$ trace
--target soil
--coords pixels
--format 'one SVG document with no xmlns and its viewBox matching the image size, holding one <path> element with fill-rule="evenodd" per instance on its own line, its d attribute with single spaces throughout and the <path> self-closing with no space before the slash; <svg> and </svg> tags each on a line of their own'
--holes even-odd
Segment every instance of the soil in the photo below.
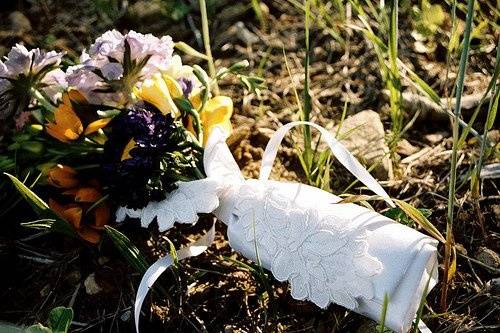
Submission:
<svg viewBox="0 0 500 333">
<path fill-rule="evenodd" d="M 107 238 L 96 248 L 53 234 L 40 234 L 19 225 L 34 218 L 25 202 L 20 202 L 14 210 L 2 218 L 0 229 L 0 264 L 4 271 L 0 276 L 0 320 L 25 325 L 45 321 L 50 310 L 56 306 L 72 306 L 76 315 L 70 332 L 133 332 L 133 306 L 140 275 L 126 263 Z M 159 281 L 160 288 L 147 299 L 141 322 L 141 332 L 371 332 L 376 328 L 370 320 L 335 305 L 322 310 L 310 303 L 293 300 L 286 284 L 277 282 L 268 272 L 263 276 L 255 273 L 256 266 L 233 251 L 228 244 L 224 224 L 217 223 L 217 239 L 205 254 L 185 261 L 163 275 Z M 257 177 L 263 150 L 271 132 L 282 124 L 298 119 L 298 109 L 293 89 L 302 95 L 304 78 L 304 14 L 290 1 L 269 0 L 262 2 L 268 28 L 261 27 L 248 1 L 212 1 L 209 10 L 212 45 L 217 67 L 226 66 L 244 59 L 250 60 L 250 70 L 266 79 L 267 86 L 258 97 L 239 87 L 237 80 L 229 79 L 221 83 L 221 91 L 233 98 L 236 108 L 233 120 L 235 131 L 229 142 L 235 158 L 247 177 Z M 441 308 L 439 302 L 441 283 L 429 294 L 423 319 L 433 332 L 494 332 L 500 328 L 500 266 L 494 260 L 488 263 L 479 255 L 485 248 L 495 254 L 500 251 L 500 194 L 498 184 L 494 179 L 484 179 L 481 197 L 472 199 L 469 189 L 468 175 L 478 156 L 478 141 L 470 138 L 459 152 L 458 184 L 455 235 L 458 250 L 457 271 L 448 294 L 448 309 Z M 13 44 L 21 42 L 28 46 L 66 50 L 70 56 L 77 56 L 84 46 L 108 29 L 131 30 L 171 36 L 201 50 L 199 13 L 194 9 L 177 22 L 156 7 L 164 2 L 130 1 L 126 9 L 122 8 L 123 1 L 36 0 L 1 2 L 0 7 L 0 56 L 5 55 Z M 311 93 L 313 104 L 312 121 L 330 128 L 340 120 L 344 103 L 348 102 L 347 116 L 369 108 L 380 113 L 386 130 L 390 129 L 388 103 L 374 50 L 361 34 L 351 29 L 341 32 L 346 44 L 342 47 L 327 30 L 315 25 L 311 31 Z M 400 153 L 393 156 L 394 177 L 383 183 L 391 196 L 431 210 L 430 220 L 441 232 L 445 232 L 451 147 L 451 126 L 447 116 L 428 110 L 422 113 L 403 137 L 413 146 L 426 153 L 420 155 Z M 453 89 L 453 80 L 446 80 L 446 52 L 441 44 L 433 51 L 421 54 L 415 50 L 410 17 L 402 13 L 400 31 L 401 59 L 412 68 L 442 96 Z M 169 251 L 168 239 L 178 247 L 194 240 L 212 225 L 210 217 L 204 217 L 194 227 L 179 226 L 163 234 L 141 228 L 137 221 L 130 220 L 118 226 L 152 262 Z M 466 81 L 465 96 L 485 92 L 495 60 L 497 33 L 489 29 L 472 51 Z M 273 172 L 272 178 L 300 181 L 306 181 L 293 146 L 301 142 L 298 132 L 286 139 Z M 342 193 L 354 178 L 334 163 L 330 187 L 334 193 Z M 101 291 L 94 295 L 86 293 L 85 281 L 92 273 Z M 481 112 L 474 128 L 482 132 L 485 112 Z M 456 76 L 458 58 L 452 60 L 449 77 Z M 374 207 L 382 213 L 388 209 L 383 203 L 373 202 Z M 498 143 L 499 132 L 491 131 L 491 141 Z M 416 111 L 409 105 L 406 117 L 407 122 Z M 106 11 L 97 5 L 103 3 L 116 7 Z M 356 186 L 348 191 L 353 194 L 365 193 Z M 285 52 L 290 68 L 289 74 L 284 63 Z M 464 110 L 465 121 L 470 117 L 471 110 Z M 186 56 L 186 62 L 195 64 L 196 60 Z M 440 245 L 440 264 L 445 251 Z M 239 265 L 238 261 L 251 266 L 252 270 Z M 492 157 L 486 164 L 499 162 Z M 418 92 L 408 86 L 407 91 Z M 440 265 L 440 278 L 444 268 Z"/>
</svg>

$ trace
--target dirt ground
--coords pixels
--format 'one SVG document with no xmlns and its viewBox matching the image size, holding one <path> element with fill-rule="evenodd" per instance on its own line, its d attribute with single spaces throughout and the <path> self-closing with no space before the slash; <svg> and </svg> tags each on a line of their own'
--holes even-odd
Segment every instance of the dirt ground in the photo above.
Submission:
<svg viewBox="0 0 500 333">
<path fill-rule="evenodd" d="M 133 305 L 140 276 L 121 257 L 107 239 L 97 249 L 53 234 L 35 234 L 18 224 L 32 219 L 27 205 L 22 203 L 0 222 L 0 263 L 4 270 L 0 276 L 0 320 L 26 325 L 45 320 L 52 307 L 70 304 L 76 313 L 70 332 L 133 332 Z M 206 253 L 181 263 L 177 268 L 165 274 L 159 282 L 166 292 L 151 295 L 143 309 L 142 332 L 375 332 L 375 323 L 334 304 L 322 311 L 311 303 L 292 300 L 286 284 L 279 283 L 270 276 L 264 278 L 235 263 L 234 259 L 253 265 L 230 249 L 227 241 L 225 227 L 219 222 L 216 241 Z M 267 88 L 258 96 L 247 92 L 230 79 L 221 83 L 221 90 L 233 98 L 236 108 L 231 148 L 246 177 L 257 177 L 263 150 L 271 132 L 280 125 L 298 118 L 293 86 L 301 93 L 303 84 L 304 34 L 304 14 L 291 2 L 276 0 L 263 1 L 267 10 L 267 28 L 261 27 L 248 1 L 223 1 L 210 6 L 212 48 L 219 67 L 245 59 L 249 60 L 251 71 L 266 78 Z M 500 231 L 500 190 L 495 179 L 483 179 L 483 195 L 475 201 L 469 197 L 468 181 L 458 188 L 455 238 L 459 252 L 457 273 L 448 295 L 448 310 L 439 307 L 440 284 L 429 294 L 424 319 L 433 332 L 496 332 L 500 327 Z M 111 1 L 116 7 L 107 12 L 98 6 L 104 1 L 32 0 L 0 2 L 0 56 L 5 55 L 14 43 L 22 42 L 27 46 L 66 50 L 70 56 L 77 56 L 84 46 L 108 29 L 133 30 L 161 35 L 168 34 L 201 50 L 199 14 L 195 9 L 177 22 L 161 11 L 158 2 L 130 1 L 126 10 L 122 1 Z M 330 128 L 339 122 L 345 102 L 349 102 L 347 116 L 369 109 L 380 113 L 386 131 L 391 127 L 387 99 L 374 50 L 361 34 L 351 29 L 343 32 L 346 44 L 342 46 L 324 29 L 313 25 L 311 32 L 311 93 L 313 101 L 312 121 Z M 447 116 L 433 111 L 411 99 L 406 107 L 408 121 L 418 109 L 422 112 L 404 136 L 411 148 L 400 147 L 393 159 L 393 175 L 383 183 L 390 195 L 431 211 L 430 221 L 443 233 L 446 228 L 446 217 L 451 147 L 451 126 Z M 408 17 L 400 17 L 400 57 L 442 96 L 453 88 L 453 82 L 445 81 L 446 61 L 442 45 L 427 53 L 416 52 Z M 188 243 L 210 227 L 210 218 L 205 218 L 193 227 L 179 226 L 164 234 L 141 228 L 137 221 L 127 221 L 120 228 L 153 261 L 168 251 L 167 237 L 177 246 Z M 488 47 L 488 38 L 477 41 L 487 46 L 472 50 L 464 95 L 480 94 L 486 90 L 494 64 L 495 50 Z M 292 145 L 301 140 L 296 136 L 285 143 L 273 172 L 273 178 L 305 181 Z M 458 184 L 466 180 L 477 158 L 478 142 L 471 138 L 459 153 Z M 341 193 L 353 180 L 344 169 L 334 163 L 331 188 L 334 193 Z M 101 290 L 94 295 L 89 295 L 84 284 L 91 274 Z M 452 79 L 456 75 L 458 59 L 454 59 L 450 70 Z M 491 141 L 498 143 L 500 134 L 497 130 L 490 133 Z M 480 112 L 477 128 L 481 132 L 485 112 Z M 388 208 L 382 203 L 373 203 L 381 212 Z M 364 193 L 361 188 L 355 187 L 348 192 L 355 194 Z M 290 66 L 290 76 L 284 64 L 284 51 Z M 464 120 L 471 116 L 472 109 L 464 109 Z M 499 31 L 490 35 L 495 46 Z M 440 263 L 445 249 L 440 246 Z M 195 60 L 185 56 L 186 62 Z M 498 162 L 492 159 L 485 164 Z"/>
</svg>

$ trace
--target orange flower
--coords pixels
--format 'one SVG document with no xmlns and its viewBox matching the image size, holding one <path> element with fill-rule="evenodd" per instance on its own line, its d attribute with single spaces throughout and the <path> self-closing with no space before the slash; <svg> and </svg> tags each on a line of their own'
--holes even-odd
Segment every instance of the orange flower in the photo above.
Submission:
<svg viewBox="0 0 500 333">
<path fill-rule="evenodd" d="M 91 214 L 84 214 L 85 207 L 72 203 L 65 205 L 59 203 L 52 199 L 49 199 L 49 207 L 60 217 L 72 225 L 79 236 L 86 241 L 93 244 L 97 244 L 101 238 L 101 231 L 108 222 L 110 218 L 110 211 L 109 206 L 105 203 L 100 204 L 92 210 Z"/>
<path fill-rule="evenodd" d="M 48 123 L 46 126 L 47 133 L 58 140 L 66 143 L 74 140 L 78 139 L 83 131 L 83 126 L 80 120 L 76 114 L 71 107 L 65 104 L 61 104 L 54 112 L 55 123 Z"/>
<path fill-rule="evenodd" d="M 102 202 L 93 207 L 95 203 L 102 199 L 99 182 L 91 180 L 82 184 L 77 178 L 77 174 L 75 170 L 67 166 L 62 165 L 58 165 L 49 170 L 48 176 L 48 183 L 54 186 L 66 190 L 61 193 L 71 198 L 70 204 L 63 205 L 52 199 L 49 199 L 49 207 L 60 217 L 70 223 L 81 238 L 93 244 L 97 244 L 101 238 L 101 231 L 108 222 L 110 218 L 110 208 L 106 202 Z"/>
<path fill-rule="evenodd" d="M 85 129 L 80 119 L 74 110 L 73 105 L 76 104 L 86 104 L 87 102 L 84 96 L 76 90 L 70 90 L 64 94 L 62 98 L 62 102 L 54 112 L 54 122 L 50 122 L 46 124 L 46 130 L 48 134 L 62 142 L 67 143 L 78 139 L 82 134 L 87 135 L 91 134 L 106 126 L 110 122 L 111 118 L 99 119 L 90 123 Z"/>
<path fill-rule="evenodd" d="M 48 175 L 48 183 L 51 185 L 59 188 L 68 189 L 76 187 L 80 183 L 76 177 L 76 172 L 73 168 L 66 166 L 58 164 L 49 170 Z"/>
</svg>

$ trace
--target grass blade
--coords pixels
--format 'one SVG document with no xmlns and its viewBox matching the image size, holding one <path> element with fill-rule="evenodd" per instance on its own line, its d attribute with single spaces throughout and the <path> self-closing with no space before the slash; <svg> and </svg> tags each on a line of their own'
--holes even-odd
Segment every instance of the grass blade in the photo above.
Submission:
<svg viewBox="0 0 500 333">
<path fill-rule="evenodd" d="M 465 73 L 467 68 L 470 45 L 470 39 L 472 27 L 472 23 L 474 14 L 474 0 L 467 0 L 467 7 L 466 21 L 463 40 L 463 46 L 460 59 L 459 68 L 458 79 L 456 83 L 456 91 L 455 106 L 453 122 L 453 146 L 451 159 L 450 182 L 449 186 L 448 207 L 446 233 L 445 253 L 444 264 L 444 276 L 449 276 L 448 273 L 452 264 L 451 259 L 453 239 L 454 205 L 456 188 L 457 166 L 457 155 L 459 136 L 459 126 L 458 119 L 461 113 L 461 99 L 464 88 Z M 441 296 L 441 306 L 443 310 L 447 308 L 447 301 L 448 281 L 444 281 Z"/>
</svg>

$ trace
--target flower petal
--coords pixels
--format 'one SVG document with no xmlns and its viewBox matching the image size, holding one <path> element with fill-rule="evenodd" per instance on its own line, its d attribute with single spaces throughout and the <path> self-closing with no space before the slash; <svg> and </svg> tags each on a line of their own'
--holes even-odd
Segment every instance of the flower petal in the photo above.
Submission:
<svg viewBox="0 0 500 333">
<path fill-rule="evenodd" d="M 233 104 L 231 98 L 224 96 L 217 96 L 207 101 L 204 110 L 201 111 L 200 116 L 201 121 L 203 126 L 204 134 L 204 142 L 207 142 L 209 136 L 212 130 L 215 126 L 219 126 L 223 128 L 229 136 L 232 130 L 232 126 L 230 120 L 233 110 Z"/>
<path fill-rule="evenodd" d="M 92 187 L 83 187 L 79 189 L 78 190 L 75 195 L 75 201 L 78 202 L 83 202 L 92 203 L 98 201 L 102 196 L 100 192 L 96 189 Z"/>
<path fill-rule="evenodd" d="M 68 166 L 62 165 L 59 164 L 50 169 L 48 173 L 48 183 L 53 186 L 60 188 L 69 189 L 77 186 L 80 183 L 76 177 L 76 171 L 72 168 Z"/>
<path fill-rule="evenodd" d="M 93 227 L 100 229 L 104 228 L 104 226 L 108 224 L 110 217 L 110 209 L 108 205 L 106 204 L 102 204 L 100 205 L 94 209 L 94 215 L 95 219 Z"/>
<path fill-rule="evenodd" d="M 77 231 L 77 232 L 81 238 L 90 243 L 95 244 L 99 243 L 99 242 L 101 238 L 101 234 L 97 231 L 87 226 L 85 226 L 78 230 Z"/>
<path fill-rule="evenodd" d="M 140 99 L 153 105 L 161 111 L 164 115 L 171 114 L 173 118 L 179 117 L 180 113 L 178 109 L 173 100 L 168 87 L 166 83 L 160 74 L 155 74 L 152 79 L 148 79 L 143 82 L 140 88 L 134 87 L 133 91 L 135 96 Z"/>
<path fill-rule="evenodd" d="M 85 135 L 91 134 L 107 126 L 112 119 L 113 118 L 102 118 L 104 119 L 99 119 L 90 123 L 86 128 L 84 132 L 84 136 Z"/>
</svg>

